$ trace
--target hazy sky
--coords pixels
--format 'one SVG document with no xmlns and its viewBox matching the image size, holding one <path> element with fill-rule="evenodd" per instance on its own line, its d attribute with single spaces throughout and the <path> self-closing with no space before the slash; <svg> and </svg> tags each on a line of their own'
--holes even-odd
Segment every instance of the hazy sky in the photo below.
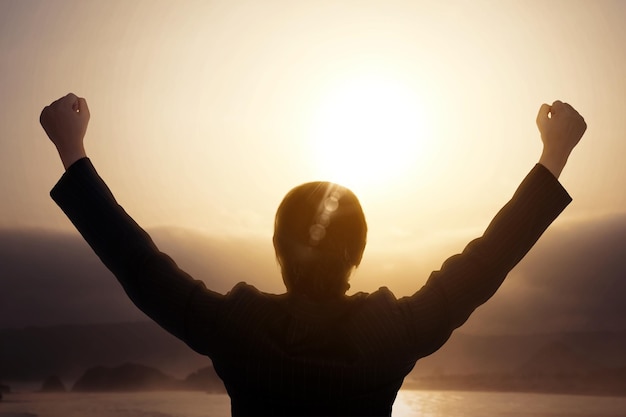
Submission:
<svg viewBox="0 0 626 417">
<path fill-rule="evenodd" d="M 479 311 L 469 328 L 497 331 L 538 331 L 533 322 L 554 330 L 625 329 L 622 310 L 626 216 L 626 139 L 626 2 L 614 1 L 211 1 L 0 1 L 0 262 L 2 326 L 67 322 L 69 317 L 101 321 L 137 317 L 127 300 L 83 243 L 38 229 L 68 232 L 73 227 L 47 195 L 64 170 L 37 120 L 42 107 L 70 91 L 87 98 L 92 116 L 86 140 L 88 154 L 123 206 L 141 224 L 152 231 L 181 265 L 214 289 L 225 292 L 240 278 L 269 291 L 283 291 L 270 240 L 275 210 L 287 190 L 305 181 L 332 180 L 350 186 L 361 198 L 371 231 L 363 266 L 353 281 L 353 290 L 372 291 L 385 284 L 399 296 L 413 293 L 442 261 L 480 233 L 538 159 L 542 147 L 534 120 L 540 104 L 562 98 L 582 113 L 590 127 L 560 179 L 575 200 L 504 285 L 497 298 Z M 178 241 L 162 231 L 190 228 Z M 193 237 L 198 232 L 215 240 Z"/>
<path fill-rule="evenodd" d="M 62 173 L 62 165 L 38 123 L 40 108 L 70 91 L 87 98 L 92 114 L 86 145 L 90 157 L 123 206 L 146 228 L 169 225 L 195 229 L 211 234 L 271 235 L 274 211 L 286 191 L 301 182 L 323 179 L 345 182 L 360 196 L 370 225 L 369 245 L 374 248 L 417 248 L 432 239 L 481 231 L 539 157 L 541 146 L 534 120 L 540 104 L 558 99 L 570 102 L 587 119 L 588 131 L 560 179 L 575 199 L 559 222 L 578 221 L 625 211 L 626 99 L 626 3 L 618 1 L 158 1 L 0 1 L 0 228 L 70 229 L 70 225 L 47 194 Z"/>
</svg>

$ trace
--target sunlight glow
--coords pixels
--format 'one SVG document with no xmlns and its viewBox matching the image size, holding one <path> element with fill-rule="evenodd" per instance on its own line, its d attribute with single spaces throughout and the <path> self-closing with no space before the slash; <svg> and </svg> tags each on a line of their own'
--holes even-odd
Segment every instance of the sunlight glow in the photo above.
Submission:
<svg viewBox="0 0 626 417">
<path fill-rule="evenodd" d="M 414 91 L 401 83 L 389 78 L 377 76 L 355 78 L 344 83 L 326 96 L 320 105 L 313 124 L 311 141 L 313 158 L 323 178 L 351 188 L 363 189 L 383 184 L 406 173 L 409 168 L 418 161 L 423 162 L 430 134 L 424 119 L 424 112 Z"/>
</svg>

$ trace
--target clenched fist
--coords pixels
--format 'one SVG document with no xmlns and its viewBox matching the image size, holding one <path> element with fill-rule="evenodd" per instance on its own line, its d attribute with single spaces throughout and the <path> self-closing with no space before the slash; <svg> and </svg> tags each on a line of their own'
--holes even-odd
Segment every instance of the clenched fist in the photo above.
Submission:
<svg viewBox="0 0 626 417">
<path fill-rule="evenodd" d="M 81 158 L 86 156 L 84 148 L 83 141 L 86 132 L 90 117 L 89 110 L 85 99 L 78 97 L 75 94 L 71 93 L 46 106 L 42 111 L 40 117 L 40 122 L 44 130 L 57 149 L 66 170 L 72 163 Z"/>
<path fill-rule="evenodd" d="M 557 100 L 551 106 L 547 104 L 543 104 L 540 109 L 537 118 L 537 125 L 540 132 L 544 147 L 540 162 L 547 168 L 558 178 L 571 152 L 578 143 L 587 129 L 587 125 L 583 117 L 570 105 Z"/>
</svg>

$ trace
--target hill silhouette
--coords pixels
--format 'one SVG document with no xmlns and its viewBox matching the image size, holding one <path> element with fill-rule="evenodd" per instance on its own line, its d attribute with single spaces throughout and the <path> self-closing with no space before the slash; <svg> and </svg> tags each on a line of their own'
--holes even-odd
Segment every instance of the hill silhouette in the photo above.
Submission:
<svg viewBox="0 0 626 417">
<path fill-rule="evenodd" d="M 39 382 L 50 375 L 57 375 L 65 381 L 68 387 L 88 368 L 96 366 L 117 366 L 128 361 L 158 368 L 177 377 L 183 377 L 200 368 L 210 365 L 209 359 L 192 351 L 182 342 L 152 322 L 127 323 L 83 325 L 73 325 L 0 330 L 0 379 L 9 380 Z"/>
<path fill-rule="evenodd" d="M 117 391 L 133 391 L 162 390 L 181 389 L 181 383 L 174 378 L 165 374 L 157 369 L 143 365 L 131 363 L 125 363 L 116 367 L 109 367 L 99 366 L 88 369 L 76 382 L 71 391 L 80 392 Z"/>
<path fill-rule="evenodd" d="M 570 225 L 558 224 L 547 232 L 529 254 L 512 272 L 492 300 L 478 309 L 463 328 L 464 332 L 492 334 L 565 332 L 570 331 L 609 331 L 626 329 L 626 304 L 620 300 L 626 289 L 626 216 L 621 215 Z M 126 297 L 120 286 L 78 234 L 36 231 L 0 230 L 0 285 L 0 328 L 16 328 L 32 325 L 81 324 L 139 321 L 147 319 Z M 157 245 L 193 276 L 204 281 L 209 288 L 225 294 L 239 281 L 245 281 L 266 292 L 283 292 L 284 288 L 274 256 L 271 239 L 211 237 L 184 229 L 162 228 L 151 232 Z M 351 291 L 371 291 L 387 285 L 397 296 L 408 295 L 420 288 L 432 270 L 438 268 L 446 257 L 464 246 L 466 239 L 438 246 L 432 245 L 425 253 L 415 254 L 404 251 L 366 252 L 363 263 L 351 280 Z"/>
<path fill-rule="evenodd" d="M 516 373 L 520 375 L 535 376 L 571 376 L 587 374 L 593 371 L 599 371 L 604 368 L 583 353 L 575 351 L 573 347 L 560 340 L 558 340 L 546 345 L 536 352 L 518 368 Z"/>
<path fill-rule="evenodd" d="M 155 368 L 136 363 L 124 363 L 118 366 L 111 367 L 97 366 L 87 369 L 73 385 L 72 392 L 96 392 L 129 391 L 172 390 L 190 390 L 217 393 L 226 393 L 225 388 L 212 366 L 202 368 L 190 374 L 183 380 L 166 374 Z"/>
<path fill-rule="evenodd" d="M 598 386 L 594 393 L 620 395 L 626 392 L 617 390 L 626 380 L 624 373 L 626 366 L 626 332 L 508 335 L 473 335 L 456 332 L 441 350 L 428 357 L 421 359 L 405 381 L 407 387 L 416 387 L 424 389 L 447 389 L 528 390 L 585 393 Z M 30 382 L 38 386 L 51 375 L 57 375 L 65 386 L 70 386 L 91 368 L 103 368 L 98 375 L 109 374 L 121 364 L 132 363 L 155 369 L 176 379 L 181 384 L 168 386 L 167 379 L 151 387 L 139 384 L 134 389 L 165 389 L 188 389 L 220 392 L 222 385 L 216 376 L 209 359 L 193 352 L 182 343 L 151 322 L 98 325 L 39 327 L 0 330 L 0 378 L 7 382 Z M 89 389 L 104 390 L 106 385 L 100 385 Z M 118 381 L 115 386 L 122 387 L 123 383 Z M 585 385 L 580 381 L 592 381 Z"/>
</svg>

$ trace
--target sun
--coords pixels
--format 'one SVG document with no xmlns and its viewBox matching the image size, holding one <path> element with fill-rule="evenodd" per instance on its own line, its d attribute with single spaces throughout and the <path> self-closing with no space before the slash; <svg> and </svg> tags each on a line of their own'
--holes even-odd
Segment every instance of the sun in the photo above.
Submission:
<svg viewBox="0 0 626 417">
<path fill-rule="evenodd" d="M 412 89 L 398 81 L 378 76 L 357 77 L 341 84 L 323 98 L 313 119 L 310 143 L 312 147 L 311 152 L 315 166 L 321 176 L 326 179 L 354 189 L 370 188 L 382 185 L 404 174 L 421 158 L 429 135 L 423 112 L 416 94 Z"/>
</svg>

